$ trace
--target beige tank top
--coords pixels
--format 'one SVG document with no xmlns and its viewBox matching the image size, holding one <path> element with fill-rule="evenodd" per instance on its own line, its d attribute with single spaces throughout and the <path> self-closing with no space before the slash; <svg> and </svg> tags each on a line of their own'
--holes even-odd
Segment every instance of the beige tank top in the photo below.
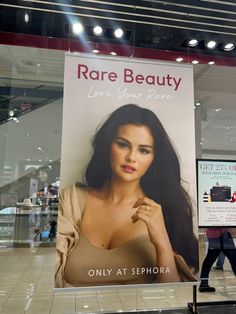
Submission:
<svg viewBox="0 0 236 314">
<path fill-rule="evenodd" d="M 90 243 L 88 239 L 84 235 L 80 233 L 80 239 L 77 245 L 72 249 L 68 255 L 64 271 L 64 280 L 70 285 L 79 287 L 80 286 L 96 285 L 127 284 L 136 284 L 153 282 L 159 270 L 155 266 L 156 254 L 155 249 L 150 240 L 148 235 L 140 235 L 126 242 L 122 245 L 116 248 L 108 249 L 99 248 Z"/>
</svg>

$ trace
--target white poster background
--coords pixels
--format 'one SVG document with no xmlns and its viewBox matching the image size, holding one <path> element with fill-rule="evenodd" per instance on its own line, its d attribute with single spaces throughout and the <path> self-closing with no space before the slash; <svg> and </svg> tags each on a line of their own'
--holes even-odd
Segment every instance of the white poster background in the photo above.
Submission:
<svg viewBox="0 0 236 314">
<path fill-rule="evenodd" d="M 194 112 L 193 79 L 193 70 L 191 65 L 157 62 L 140 59 L 120 58 L 115 57 L 71 54 L 67 54 L 65 60 L 64 94 L 62 140 L 61 169 L 61 187 L 67 186 L 81 180 L 91 154 L 90 142 L 98 126 L 102 124 L 111 113 L 120 106 L 130 103 L 149 108 L 158 116 L 168 134 L 177 153 L 180 161 L 182 178 L 195 206 L 196 202 L 195 153 Z M 99 71 L 100 76 L 99 80 L 89 78 L 89 73 L 86 74 L 87 80 L 82 73 L 78 79 L 78 65 L 84 65 L 91 71 Z M 159 77 L 161 83 L 164 76 L 166 85 L 149 84 L 144 80 L 142 81 L 141 76 L 146 77 L 150 76 Z M 137 79 L 130 83 L 124 83 L 124 73 L 125 69 L 131 70 Z M 105 74 L 102 80 L 101 71 L 116 73 L 116 79 L 112 76 L 113 81 Z M 152 82 L 150 77 L 147 82 Z"/>
<path fill-rule="evenodd" d="M 181 176 L 194 205 L 194 214 L 193 218 L 196 235 L 197 233 L 196 200 L 196 189 L 194 113 L 193 80 L 193 71 L 192 66 L 143 60 L 103 56 L 67 54 L 65 60 L 64 94 L 63 115 L 62 140 L 61 169 L 61 188 L 82 180 L 87 165 L 91 156 L 92 150 L 90 145 L 97 128 L 101 125 L 115 109 L 126 104 L 135 104 L 152 110 L 159 118 L 171 140 L 179 158 L 181 169 Z"/>
<path fill-rule="evenodd" d="M 222 191 L 227 189 L 230 190 L 230 194 L 232 198 L 234 191 L 236 194 L 236 161 L 224 161 L 220 160 L 216 161 L 208 160 L 198 160 L 198 188 L 199 226 L 203 227 L 214 226 L 236 226 L 236 202 L 232 202 L 231 198 L 227 200 L 222 198 L 224 193 Z M 211 194 L 211 189 L 215 186 L 218 191 L 218 196 L 216 196 L 217 201 L 213 200 Z"/>
</svg>

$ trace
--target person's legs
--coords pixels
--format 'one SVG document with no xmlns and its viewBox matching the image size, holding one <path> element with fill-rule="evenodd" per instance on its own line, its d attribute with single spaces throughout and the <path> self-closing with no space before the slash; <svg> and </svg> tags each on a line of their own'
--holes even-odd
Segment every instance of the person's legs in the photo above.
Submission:
<svg viewBox="0 0 236 314">
<path fill-rule="evenodd" d="M 224 249 L 223 251 L 227 258 L 228 258 L 231 265 L 232 271 L 233 271 L 236 277 L 236 249 Z"/>
<path fill-rule="evenodd" d="M 223 267 L 225 259 L 225 254 L 222 252 L 220 252 L 220 254 L 217 259 L 216 264 L 215 268 L 214 266 L 213 269 L 222 270 L 223 270 Z"/>
<path fill-rule="evenodd" d="M 225 232 L 222 237 L 222 245 L 224 254 L 226 255 L 229 260 L 230 263 L 233 271 L 236 276 L 236 250 L 233 239 L 230 233 L 229 232 Z"/>
<path fill-rule="evenodd" d="M 206 256 L 203 262 L 200 276 L 201 282 L 199 287 L 199 291 L 202 292 L 214 292 L 215 290 L 215 288 L 209 286 L 208 281 L 210 271 L 212 266 L 216 260 L 219 255 L 221 251 L 220 249 L 210 248 L 209 248 Z"/>
<path fill-rule="evenodd" d="M 219 255 L 221 251 L 218 249 L 209 248 L 206 256 L 203 262 L 201 272 L 200 278 L 203 279 L 208 279 L 211 268 L 214 263 Z"/>
</svg>

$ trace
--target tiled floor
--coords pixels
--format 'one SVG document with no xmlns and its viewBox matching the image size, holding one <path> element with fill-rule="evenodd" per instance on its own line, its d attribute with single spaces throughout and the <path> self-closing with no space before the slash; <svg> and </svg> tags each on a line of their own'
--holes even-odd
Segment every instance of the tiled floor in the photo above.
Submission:
<svg viewBox="0 0 236 314">
<path fill-rule="evenodd" d="M 53 287 L 54 265 L 55 251 L 54 247 L 46 248 L 30 248 L 0 249 L 0 314 L 11 313 L 17 314 L 24 313 L 45 314 L 49 313 L 54 314 L 90 313 L 99 312 L 127 312 L 137 310 L 146 310 L 180 308 L 186 308 L 188 302 L 192 302 L 192 285 L 188 284 L 168 285 L 152 285 L 148 287 L 123 287 L 94 289 L 72 290 L 67 289 L 54 291 Z M 226 262 L 224 271 L 211 270 L 211 279 L 210 284 L 218 288 L 216 293 L 198 293 L 198 302 L 236 300 L 236 281 L 235 277 L 230 269 L 228 262 Z M 201 255 L 204 256 L 204 246 Z"/>
</svg>

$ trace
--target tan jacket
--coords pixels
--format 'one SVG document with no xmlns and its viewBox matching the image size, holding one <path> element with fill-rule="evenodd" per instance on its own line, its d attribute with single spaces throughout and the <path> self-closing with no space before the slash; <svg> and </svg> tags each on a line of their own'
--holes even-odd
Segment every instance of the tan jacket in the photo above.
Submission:
<svg viewBox="0 0 236 314">
<path fill-rule="evenodd" d="M 57 230 L 56 257 L 55 288 L 69 287 L 69 286 L 64 279 L 64 269 L 66 262 L 67 256 L 72 248 L 78 243 L 79 239 L 79 227 L 81 220 L 82 211 L 84 207 L 85 203 L 86 195 L 88 191 L 86 188 L 77 187 L 74 185 L 64 189 L 60 192 L 59 201 L 58 226 Z M 179 271 L 182 281 L 196 281 L 196 279 L 181 255 L 175 254 L 175 259 L 178 271 Z"/>
</svg>

